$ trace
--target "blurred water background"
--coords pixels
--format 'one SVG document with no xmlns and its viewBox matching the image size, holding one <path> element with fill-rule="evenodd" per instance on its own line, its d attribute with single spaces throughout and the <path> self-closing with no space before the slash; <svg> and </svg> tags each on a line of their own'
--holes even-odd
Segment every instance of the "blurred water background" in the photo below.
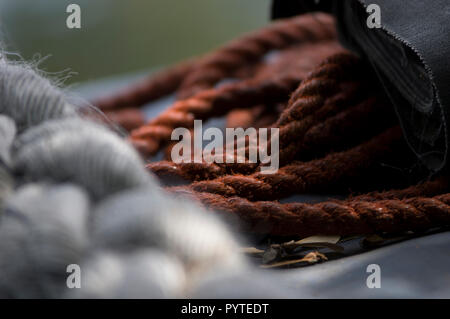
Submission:
<svg viewBox="0 0 450 319">
<path fill-rule="evenodd" d="M 39 67 L 49 72 L 57 72 L 68 70 L 75 72 L 65 84 L 78 83 L 125 73 L 130 73 L 164 66 L 192 56 L 204 53 L 245 32 L 256 29 L 268 23 L 270 0 L 0 0 L 0 25 L 2 44 L 8 51 L 17 52 L 26 60 L 48 57 Z M 67 29 L 66 24 L 67 14 L 66 9 L 71 2 L 80 5 L 82 12 L 82 29 Z"/>
</svg>

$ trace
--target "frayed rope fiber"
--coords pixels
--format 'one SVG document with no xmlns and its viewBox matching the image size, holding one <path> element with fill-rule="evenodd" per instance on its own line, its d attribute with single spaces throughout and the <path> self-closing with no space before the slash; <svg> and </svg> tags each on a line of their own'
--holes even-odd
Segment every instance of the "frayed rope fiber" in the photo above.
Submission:
<svg viewBox="0 0 450 319">
<path fill-rule="evenodd" d="M 40 76 L 30 67 L 24 65 L 14 64 L 9 64 L 2 60 L 0 63 L 2 71 L 0 74 L 0 93 L 2 98 L 0 101 L 0 113 L 12 118 L 15 122 L 19 130 L 23 130 L 49 119 L 55 119 L 65 117 L 72 117 L 76 116 L 77 112 L 76 108 L 68 103 L 60 90 L 53 86 L 50 81 Z"/>
<path fill-rule="evenodd" d="M 86 117 L 82 106 L 71 104 L 65 93 L 24 63 L 12 63 L 4 57 L 0 64 L 0 211 L 0 297 L 19 298 L 78 298 L 185 297 L 189 291 L 194 290 L 198 281 L 212 275 L 213 271 L 220 268 L 224 272 L 238 272 L 246 268 L 246 262 L 238 252 L 236 241 L 219 220 L 198 206 L 174 199 L 162 191 L 156 181 L 146 169 L 143 161 L 130 144 L 103 124 Z M 69 289 L 67 269 L 71 264 L 82 268 L 81 289 Z"/>
</svg>

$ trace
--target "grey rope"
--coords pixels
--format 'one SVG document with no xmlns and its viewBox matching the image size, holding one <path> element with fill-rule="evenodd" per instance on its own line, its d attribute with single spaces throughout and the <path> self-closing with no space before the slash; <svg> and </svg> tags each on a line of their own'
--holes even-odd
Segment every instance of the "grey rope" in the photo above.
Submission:
<svg viewBox="0 0 450 319">
<path fill-rule="evenodd" d="M 0 297 L 88 298 L 185 297 L 196 287 L 196 283 L 219 270 L 223 273 L 235 273 L 246 268 L 246 263 L 239 253 L 233 236 L 217 218 L 194 204 L 171 197 L 163 192 L 155 180 L 144 168 L 144 163 L 132 147 L 123 139 L 101 124 L 85 118 L 78 111 L 79 107 L 70 103 L 64 93 L 32 68 L 24 64 L 12 63 L 3 58 L 0 66 Z M 81 289 L 69 289 L 66 281 L 69 275 L 66 270 L 68 265 L 79 265 L 81 269 Z"/>
</svg>

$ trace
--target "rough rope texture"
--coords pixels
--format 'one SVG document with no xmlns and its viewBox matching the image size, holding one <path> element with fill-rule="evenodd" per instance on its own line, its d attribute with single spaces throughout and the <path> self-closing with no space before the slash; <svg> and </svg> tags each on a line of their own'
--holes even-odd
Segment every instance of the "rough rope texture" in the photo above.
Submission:
<svg viewBox="0 0 450 319">
<path fill-rule="evenodd" d="M 195 182 L 188 186 L 195 191 L 219 194 L 225 197 L 238 196 L 252 200 L 273 199 L 278 199 L 282 196 L 286 197 L 295 193 L 304 193 L 327 190 L 336 184 L 359 175 L 388 154 L 401 139 L 401 132 L 399 128 L 394 128 L 352 149 L 338 153 L 332 153 L 321 159 L 314 160 L 310 162 L 295 162 L 280 168 L 276 174 L 263 174 L 259 172 L 249 175 L 229 175 L 212 180 Z"/>
<path fill-rule="evenodd" d="M 19 137 L 16 141 L 17 146 L 14 150 L 14 163 L 15 169 L 27 175 L 29 179 L 38 180 L 45 178 L 50 178 L 57 181 L 64 181 L 69 179 L 74 182 L 78 183 L 87 189 L 97 198 L 103 197 L 125 189 L 145 186 L 151 181 L 143 168 L 140 158 L 133 152 L 131 147 L 127 145 L 118 137 L 100 126 L 76 119 L 66 119 L 68 120 L 48 121 L 43 125 L 32 128 Z"/>
<path fill-rule="evenodd" d="M 450 189 L 450 180 L 446 177 L 440 177 L 435 180 L 423 182 L 416 185 L 411 186 L 407 188 L 399 190 L 392 190 L 381 192 L 372 192 L 365 194 L 357 196 L 350 198 L 354 201 L 358 200 L 363 201 L 371 201 L 393 199 L 404 199 L 414 197 L 431 197 L 436 196 L 440 194 L 447 193 Z"/>
<path fill-rule="evenodd" d="M 159 116 L 151 121 L 146 125 L 131 132 L 131 140 L 138 150 L 146 156 L 155 154 L 163 144 L 169 141 L 174 128 L 181 127 L 192 127 L 194 119 L 200 119 L 204 120 L 225 114 L 230 110 L 242 107 L 247 107 L 261 103 L 273 103 L 284 100 L 298 85 L 306 75 L 304 71 L 300 71 L 262 81 L 256 80 L 251 80 L 225 85 L 217 89 L 207 90 L 202 92 L 191 98 L 177 102 Z M 310 95 L 332 90 L 330 82 L 315 84 L 313 79 L 327 75 L 334 78 L 347 76 L 344 72 L 344 66 L 353 64 L 343 61 L 338 67 L 335 60 L 325 61 L 322 67 L 311 76 L 309 81 L 301 88 L 301 92 Z M 299 117 L 296 105 L 292 105 L 287 111 L 286 119 L 281 124 L 285 124 L 287 119 Z M 339 55 L 335 58 L 340 62 L 345 59 L 355 61 L 354 57 L 347 56 L 341 57 Z M 320 102 L 310 101 L 310 105 L 304 108 L 310 111 Z M 339 48 L 329 50 L 327 56 L 340 50 Z M 324 58 L 318 54 L 317 65 Z M 352 76 L 350 71 L 348 76 Z M 295 92 L 294 96 L 299 95 Z"/>
<path fill-rule="evenodd" d="M 324 62 L 310 75 L 306 78 L 292 96 L 287 107 L 282 113 L 279 120 L 273 125 L 280 129 L 280 164 L 289 163 L 301 149 L 303 137 L 314 125 L 318 125 L 328 117 L 332 117 L 342 109 L 345 109 L 364 98 L 361 94 L 364 90 L 359 88 L 361 84 L 354 82 L 337 84 L 339 79 L 343 81 L 350 79 L 355 81 L 361 77 L 357 73 L 359 65 L 355 57 L 349 54 L 339 54 L 329 58 Z M 253 163 L 225 164 L 205 163 L 182 163 L 178 164 L 166 162 L 159 162 L 147 165 L 151 171 L 162 177 L 177 177 L 191 181 L 205 179 L 211 179 L 231 172 L 236 173 L 249 173 L 254 171 L 260 166 Z M 371 109 L 367 105 L 373 103 L 372 99 L 362 103 L 365 113 Z M 314 134 L 308 136 L 309 139 L 315 139 Z M 381 106 L 378 114 L 383 114 Z M 335 123 L 327 123 L 331 126 Z M 310 144 L 315 142 L 310 140 Z M 235 154 L 239 151 L 235 149 Z M 248 146 L 246 152 L 248 155 Z"/>
<path fill-rule="evenodd" d="M 370 234 L 386 232 L 390 233 L 423 230 L 438 226 L 450 224 L 450 194 L 439 195 L 431 198 L 421 197 L 415 197 L 402 200 L 388 200 L 366 201 L 361 200 L 333 201 L 316 204 L 297 203 L 283 204 L 273 201 L 266 201 L 252 202 L 244 198 L 238 197 L 225 198 L 216 194 L 200 193 L 191 194 L 190 198 L 199 200 L 207 207 L 223 213 L 237 215 L 245 225 L 247 231 L 274 235 L 306 237 L 319 234 L 324 235 L 339 235 L 343 236 L 352 235 Z"/>
<path fill-rule="evenodd" d="M 0 60 L 2 72 L 0 74 L 0 94 L 2 98 L 0 101 L 0 113 L 11 117 L 15 122 L 19 130 L 23 130 L 29 127 L 40 123 L 49 119 L 65 117 L 74 117 L 77 113 L 77 109 L 66 101 L 63 93 L 53 86 L 49 80 L 42 78 L 29 67 L 22 66 L 17 64 L 7 64 L 4 60 Z"/>
<path fill-rule="evenodd" d="M 397 154 L 394 150 L 402 143 L 400 128 L 392 129 L 362 144 L 352 146 L 352 140 L 358 144 L 376 134 L 386 126 L 394 123 L 392 113 L 388 111 L 388 103 L 377 90 L 367 89 L 375 84 L 363 80 L 368 73 L 356 57 L 343 53 L 331 57 L 321 64 L 303 80 L 299 78 L 300 86 L 291 94 L 289 102 L 279 116 L 278 120 L 269 127 L 280 127 L 280 157 L 282 166 L 276 174 L 268 175 L 255 172 L 259 165 L 247 163 L 235 164 L 184 163 L 176 164 L 169 161 L 150 163 L 147 167 L 162 178 L 180 178 L 193 183 L 187 186 L 169 188 L 172 192 L 194 194 L 194 197 L 208 203 L 208 207 L 233 214 L 252 225 L 260 225 L 262 221 L 276 219 L 277 213 L 271 214 L 270 205 L 279 205 L 284 209 L 301 207 L 306 204 L 279 204 L 275 202 L 258 202 L 262 200 L 277 200 L 292 194 L 332 190 L 333 186 L 340 187 L 353 178 L 358 178 L 374 164 Z M 172 129 L 176 127 L 192 127 L 193 119 L 204 119 L 229 113 L 228 122 L 231 127 L 241 126 L 250 127 L 257 122 L 251 118 L 260 116 L 268 105 L 278 102 L 265 94 L 261 100 L 244 94 L 236 94 L 236 100 L 227 95 L 231 87 L 233 95 L 259 77 L 269 77 L 274 73 L 281 77 L 286 76 L 289 62 L 295 60 L 294 50 L 281 53 L 282 59 L 273 65 L 260 68 L 251 79 L 223 86 L 217 89 L 208 90 L 212 85 L 227 76 L 217 71 L 217 80 L 213 76 L 204 78 L 212 81 L 209 85 L 207 80 L 189 95 L 181 88 L 177 94 L 184 96 L 195 96 L 177 102 L 166 112 L 141 128 L 132 132 L 131 139 L 136 147 L 146 156 L 155 154 L 169 137 Z M 353 198 L 355 202 L 370 202 L 374 205 L 389 193 L 391 199 L 425 195 L 434 196 L 436 190 L 443 190 L 445 182 L 440 181 L 402 190 L 383 193 L 370 193 Z M 294 232 L 286 226 L 280 230 L 272 229 L 268 232 L 277 235 L 296 235 L 304 236 L 322 233 L 313 224 L 312 231 L 307 232 L 298 228 Z M 355 225 L 355 233 L 389 231 L 388 226 L 374 229 L 366 225 Z M 352 233 L 349 229 L 344 229 L 339 233 L 337 224 L 327 234 Z M 294 161 L 311 157 L 319 157 L 307 162 Z M 259 213 L 249 216 L 243 216 L 253 209 Z M 216 99 L 228 101 L 214 106 Z M 446 220 L 436 220 L 436 224 L 446 224 Z M 409 228 L 401 223 L 398 227 L 403 230 Z M 248 156 L 249 150 L 247 145 L 244 153 Z M 250 107 L 261 103 L 262 107 Z M 229 112 L 241 107 L 240 111 Z M 387 212 L 392 215 L 398 212 Z M 431 227 L 428 223 L 424 228 Z"/>
<path fill-rule="evenodd" d="M 293 48 L 279 54 L 279 60 L 274 64 L 253 69 L 254 75 L 247 80 L 213 89 L 209 89 L 242 65 L 242 61 L 235 57 L 225 58 L 224 52 L 235 50 L 233 45 L 213 53 L 207 64 L 199 63 L 198 68 L 189 74 L 177 94 L 187 99 L 176 102 L 171 108 L 146 125 L 132 132 L 131 139 L 136 147 L 146 156 L 155 154 L 169 138 L 173 127 L 192 127 L 193 119 L 205 119 L 229 113 L 230 126 L 251 126 L 257 123 L 251 118 L 260 116 L 268 105 L 281 102 L 267 93 L 291 91 L 290 100 L 275 123 L 269 126 L 280 128 L 280 155 L 282 168 L 274 175 L 266 175 L 255 172 L 259 165 L 246 163 L 242 164 L 173 163 L 169 161 L 150 163 L 147 167 L 161 177 L 178 177 L 194 183 L 184 187 L 170 188 L 177 193 L 192 192 L 203 198 L 208 195 L 224 205 L 230 200 L 254 201 L 279 199 L 290 194 L 329 190 L 334 186 L 340 187 L 353 177 L 359 177 L 373 165 L 390 156 L 397 155 L 394 151 L 401 142 L 401 134 L 398 128 L 386 132 L 366 142 L 362 142 L 376 134 L 384 127 L 376 124 L 378 120 L 386 125 L 393 125 L 391 113 L 387 111 L 387 103 L 378 91 L 368 90 L 373 83 L 364 81 L 365 69 L 356 57 L 348 54 L 339 54 L 327 59 L 305 78 L 297 77 L 300 86 L 295 90 L 289 85 L 285 85 L 293 76 L 288 70 L 291 62 L 296 60 L 296 54 L 307 56 L 308 48 L 325 46 L 322 44 L 312 44 L 312 40 L 298 52 Z M 417 194 L 431 194 L 434 189 L 431 184 L 425 188 L 403 191 Z M 375 192 L 358 197 L 362 200 L 375 202 L 380 199 Z M 257 86 L 247 86 L 268 82 L 272 85 L 264 88 L 264 92 L 257 92 Z M 234 214 L 241 216 L 244 207 L 226 207 Z M 300 162 L 294 159 L 318 157 L 310 161 Z M 286 79 L 282 87 L 277 81 L 281 78 Z M 232 118 L 230 111 L 241 108 Z M 240 49 L 246 48 L 246 43 L 239 43 Z M 362 144 L 352 146 L 352 140 Z M 274 82 L 272 74 L 278 76 Z M 250 150 L 246 147 L 246 157 Z M 262 108 L 254 107 L 261 103 Z M 358 134 L 360 129 L 364 134 Z"/>
<path fill-rule="evenodd" d="M 180 201 L 165 194 L 146 169 L 138 153 L 123 139 L 103 125 L 83 116 L 78 107 L 69 103 L 66 95 L 30 67 L 10 63 L 4 56 L 0 66 L 0 137 L 0 298 L 79 298 L 184 297 L 188 291 L 193 290 L 198 279 L 213 276 L 215 269 L 221 269 L 224 273 L 240 271 L 246 268 L 246 263 L 238 252 L 236 242 L 222 223 L 196 205 Z M 68 289 L 68 265 L 79 265 L 81 269 L 81 289 Z"/>
</svg>

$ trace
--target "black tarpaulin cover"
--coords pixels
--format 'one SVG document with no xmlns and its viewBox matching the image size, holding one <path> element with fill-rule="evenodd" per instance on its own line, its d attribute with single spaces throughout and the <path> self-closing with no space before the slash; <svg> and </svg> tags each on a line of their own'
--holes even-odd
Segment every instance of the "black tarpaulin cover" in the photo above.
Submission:
<svg viewBox="0 0 450 319">
<path fill-rule="evenodd" d="M 395 107 L 409 145 L 428 168 L 434 171 L 441 170 L 448 160 L 449 139 L 448 134 L 450 99 L 450 1 L 446 0 L 377 0 L 375 4 L 379 6 L 381 14 L 381 28 L 368 28 L 367 21 L 370 14 L 366 11 L 366 7 L 375 2 L 367 0 L 273 0 L 273 17 L 277 18 L 291 16 L 310 11 L 331 11 L 337 18 L 341 42 L 347 47 L 358 53 L 372 64 L 391 99 Z"/>
</svg>

